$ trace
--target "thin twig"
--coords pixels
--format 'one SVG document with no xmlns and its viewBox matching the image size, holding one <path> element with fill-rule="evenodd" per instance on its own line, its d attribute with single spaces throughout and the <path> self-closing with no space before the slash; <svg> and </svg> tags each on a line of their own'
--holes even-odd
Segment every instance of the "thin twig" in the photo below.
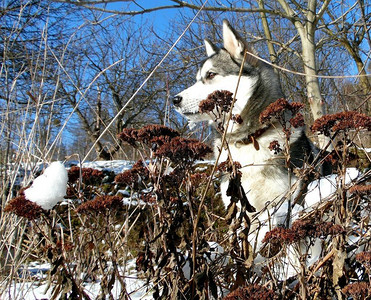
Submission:
<svg viewBox="0 0 371 300">
<path fill-rule="evenodd" d="M 210 186 L 220 158 L 222 152 L 226 141 L 226 137 L 228 130 L 229 123 L 232 117 L 232 111 L 236 100 L 236 96 L 240 81 L 244 65 L 247 55 L 247 51 L 245 51 L 243 59 L 241 65 L 235 92 L 233 96 L 233 100 L 231 104 L 230 111 L 226 122 L 224 131 L 221 142 L 221 147 L 215 162 L 211 173 L 205 188 L 200 202 L 196 218 L 193 229 L 192 244 L 193 245 L 192 249 L 193 271 L 193 279 L 195 275 L 196 263 L 196 246 L 198 222 L 199 222 L 202 211 L 203 205 L 206 198 L 207 193 Z"/>
</svg>

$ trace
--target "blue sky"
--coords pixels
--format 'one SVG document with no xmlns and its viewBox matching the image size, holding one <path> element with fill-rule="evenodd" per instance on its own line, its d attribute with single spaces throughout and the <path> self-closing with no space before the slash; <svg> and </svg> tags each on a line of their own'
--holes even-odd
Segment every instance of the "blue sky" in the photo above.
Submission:
<svg viewBox="0 0 371 300">
<path fill-rule="evenodd" d="M 159 10 L 149 13 L 141 15 L 137 15 L 135 18 L 144 20 L 148 20 L 148 22 L 153 22 L 153 24 L 158 33 L 162 33 L 165 34 L 172 25 L 172 21 L 179 13 L 179 9 L 172 8 L 174 9 L 163 9 Z M 128 10 L 128 6 L 132 10 L 140 10 L 142 7 L 146 9 L 159 6 L 173 5 L 174 3 L 168 0 L 159 0 L 153 1 L 143 0 L 139 0 L 134 3 L 130 1 L 130 3 L 126 2 L 120 2 L 114 3 L 109 5 L 108 8 L 118 10 Z M 186 8 L 181 10 L 184 13 L 189 13 L 193 15 L 193 12 L 189 9 Z"/>
</svg>

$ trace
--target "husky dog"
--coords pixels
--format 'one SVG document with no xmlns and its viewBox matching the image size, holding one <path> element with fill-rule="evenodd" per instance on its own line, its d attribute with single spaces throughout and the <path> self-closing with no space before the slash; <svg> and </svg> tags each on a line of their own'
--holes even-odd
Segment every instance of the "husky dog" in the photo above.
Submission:
<svg viewBox="0 0 371 300">
<path fill-rule="evenodd" d="M 239 124 L 232 123 L 227 130 L 226 140 L 229 146 L 232 160 L 240 162 L 242 175 L 241 180 L 243 188 L 251 205 L 258 211 L 279 202 L 285 196 L 297 179 L 292 173 L 288 172 L 283 155 L 276 155 L 269 148 L 271 141 L 278 141 L 282 148 L 285 144 L 285 137 L 279 124 L 274 124 L 268 128 L 264 127 L 259 121 L 260 113 L 270 104 L 284 97 L 280 84 L 278 76 L 271 67 L 248 53 L 254 53 L 254 51 L 230 25 L 227 20 L 223 20 L 223 48 L 219 48 L 206 39 L 205 44 L 208 58 L 203 62 L 197 74 L 197 82 L 193 85 L 175 96 L 173 102 L 177 111 L 188 118 L 190 122 L 211 121 L 210 114 L 199 112 L 199 103 L 214 91 L 225 90 L 235 93 L 244 54 L 247 50 L 247 55 L 242 68 L 242 73 L 236 95 L 236 101 L 232 111 L 234 115 L 241 115 L 243 122 Z M 311 154 L 314 148 L 304 133 L 303 128 L 297 128 L 290 137 L 290 158 L 292 166 L 300 168 Z M 230 201 L 226 193 L 228 182 L 228 177 L 222 181 L 223 201 L 227 207 Z M 215 141 L 215 154 L 221 149 L 221 138 Z M 223 150 L 221 155 L 220 162 L 225 161 L 228 156 L 227 150 Z M 254 142 L 248 142 L 251 137 Z"/>
</svg>

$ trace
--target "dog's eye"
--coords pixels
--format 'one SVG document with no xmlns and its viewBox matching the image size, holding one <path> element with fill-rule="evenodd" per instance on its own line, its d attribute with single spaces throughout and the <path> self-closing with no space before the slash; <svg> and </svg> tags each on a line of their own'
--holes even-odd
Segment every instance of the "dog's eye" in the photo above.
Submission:
<svg viewBox="0 0 371 300">
<path fill-rule="evenodd" d="M 207 72 L 206 77 L 206 79 L 213 79 L 217 74 L 213 72 Z"/>
</svg>

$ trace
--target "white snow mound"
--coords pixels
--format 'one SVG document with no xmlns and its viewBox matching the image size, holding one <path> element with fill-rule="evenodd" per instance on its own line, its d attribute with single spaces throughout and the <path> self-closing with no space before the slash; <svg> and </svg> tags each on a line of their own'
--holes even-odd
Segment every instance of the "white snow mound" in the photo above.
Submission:
<svg viewBox="0 0 371 300">
<path fill-rule="evenodd" d="M 44 173 L 35 179 L 31 187 L 25 190 L 25 198 L 37 204 L 46 210 L 53 208 L 58 202 L 62 201 L 66 193 L 68 177 L 67 171 L 63 164 L 57 161 L 58 162 L 53 162 L 45 169 Z"/>
</svg>

